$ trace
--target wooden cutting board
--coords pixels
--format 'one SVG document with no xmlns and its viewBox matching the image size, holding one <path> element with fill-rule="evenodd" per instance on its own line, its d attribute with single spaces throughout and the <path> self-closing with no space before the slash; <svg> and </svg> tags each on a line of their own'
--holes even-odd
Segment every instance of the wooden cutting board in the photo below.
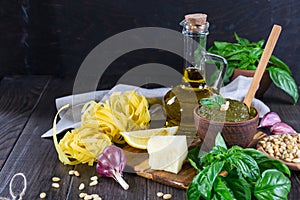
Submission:
<svg viewBox="0 0 300 200">
<path fill-rule="evenodd" d="M 196 170 L 190 165 L 188 159 L 184 163 L 182 169 L 178 174 L 176 174 L 169 172 L 158 170 L 154 170 L 150 169 L 149 163 L 149 158 L 146 150 L 142 150 L 134 148 L 126 145 L 123 149 L 125 153 L 127 160 L 128 167 L 125 170 L 133 172 L 142 177 L 164 184 L 169 186 L 178 188 L 182 189 L 186 189 L 193 179 L 196 174 Z M 249 146 L 255 148 L 258 140 L 267 135 L 259 130 L 255 136 L 254 136 L 253 140 Z M 188 149 L 191 149 L 197 145 L 201 145 L 201 140 L 195 140 Z"/>
</svg>

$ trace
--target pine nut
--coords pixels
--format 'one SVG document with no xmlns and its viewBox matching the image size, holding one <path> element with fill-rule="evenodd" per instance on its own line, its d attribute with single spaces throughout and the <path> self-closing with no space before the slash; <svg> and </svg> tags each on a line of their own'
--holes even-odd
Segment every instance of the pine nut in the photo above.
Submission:
<svg viewBox="0 0 300 200">
<path fill-rule="evenodd" d="M 55 182 L 59 182 L 61 179 L 58 177 L 52 177 L 52 181 Z"/>
<path fill-rule="evenodd" d="M 87 194 L 88 193 L 80 193 L 79 196 L 80 198 L 84 198 Z"/>
<path fill-rule="evenodd" d="M 39 193 L 41 194 L 39 195 L 41 199 L 47 198 L 45 197 L 47 196 L 45 192 L 41 192 L 43 193 Z"/>
<path fill-rule="evenodd" d="M 74 175 L 75 170 L 74 172 L 74 170 L 71 170 L 67 173 L 70 175 Z"/>
<path fill-rule="evenodd" d="M 77 177 L 81 176 L 79 175 L 81 174 L 77 171 L 74 171 L 74 175 Z"/>
<path fill-rule="evenodd" d="M 163 199 L 168 200 L 166 199 L 171 199 L 172 197 L 172 195 L 170 194 L 164 194 L 163 197 Z"/>
<path fill-rule="evenodd" d="M 157 192 L 157 197 L 162 197 L 164 194 L 161 192 Z"/>
<path fill-rule="evenodd" d="M 90 181 L 89 186 L 94 186 L 98 184 L 98 182 L 99 181 L 95 180 L 91 182 Z"/>
<path fill-rule="evenodd" d="M 94 176 L 89 179 L 93 181 L 98 180 L 98 177 L 97 176 Z"/>
<path fill-rule="evenodd" d="M 85 187 L 84 183 L 81 183 L 79 186 L 79 190 L 83 190 Z"/>
<path fill-rule="evenodd" d="M 58 183 L 52 183 L 52 187 L 55 188 L 59 188 L 60 187 Z"/>
<path fill-rule="evenodd" d="M 84 198 L 84 200 L 90 200 L 94 198 L 90 195 L 86 195 Z"/>
</svg>

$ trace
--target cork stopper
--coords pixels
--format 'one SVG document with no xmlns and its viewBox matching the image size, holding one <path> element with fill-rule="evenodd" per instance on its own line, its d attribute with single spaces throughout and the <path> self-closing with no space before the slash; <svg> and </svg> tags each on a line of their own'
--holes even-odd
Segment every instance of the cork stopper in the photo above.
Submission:
<svg viewBox="0 0 300 200">
<path fill-rule="evenodd" d="M 207 15 L 206 14 L 198 13 L 194 13 L 196 14 L 191 14 L 185 15 L 185 18 L 186 22 L 187 22 L 194 25 L 198 25 L 205 24 L 207 19 Z"/>
</svg>

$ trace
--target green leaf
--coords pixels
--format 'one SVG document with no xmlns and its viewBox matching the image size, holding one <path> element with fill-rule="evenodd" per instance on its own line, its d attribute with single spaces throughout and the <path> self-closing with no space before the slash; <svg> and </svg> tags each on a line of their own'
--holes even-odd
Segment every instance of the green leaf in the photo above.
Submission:
<svg viewBox="0 0 300 200">
<path fill-rule="evenodd" d="M 239 63 L 239 64 L 238 68 L 241 69 L 247 69 L 248 67 L 251 63 L 248 57 L 247 59 L 245 59 Z"/>
<path fill-rule="evenodd" d="M 265 40 L 261 40 L 255 43 L 256 47 L 258 47 L 262 48 L 263 44 L 264 46 Z"/>
<path fill-rule="evenodd" d="M 291 183 L 289 179 L 281 172 L 275 169 L 270 169 L 263 172 L 261 177 L 256 183 L 254 189 L 254 196 L 259 200 L 271 199 L 274 200 L 280 200 L 287 199 L 291 186 Z"/>
<path fill-rule="evenodd" d="M 198 146 L 194 148 L 188 152 L 188 156 L 187 156 L 190 163 L 195 169 L 200 170 L 201 168 L 201 162 L 199 153 L 200 151 L 200 147 Z"/>
<path fill-rule="evenodd" d="M 223 149 L 227 149 L 227 146 L 224 139 L 223 138 L 220 132 L 218 132 L 215 139 L 215 146 L 219 146 L 225 148 Z"/>
<path fill-rule="evenodd" d="M 261 170 L 262 171 L 264 171 L 268 169 L 276 169 L 281 172 L 289 176 L 291 175 L 291 173 L 289 169 L 285 164 L 278 160 L 273 159 L 266 157 L 265 158 L 261 158 L 257 163 Z"/>
<path fill-rule="evenodd" d="M 209 108 L 220 108 L 222 104 L 223 104 L 227 101 L 220 95 L 214 95 L 214 96 L 207 98 L 203 98 L 200 100 L 200 104 L 203 106 L 205 106 Z"/>
<path fill-rule="evenodd" d="M 240 177 L 235 173 L 230 173 L 227 177 L 223 178 L 225 179 L 228 186 L 230 188 L 234 195 L 236 199 L 241 200 L 251 200 L 251 186 L 241 175 Z"/>
<path fill-rule="evenodd" d="M 207 167 L 195 176 L 193 180 L 190 184 L 187 190 L 187 199 L 195 200 L 196 199 L 200 199 L 200 197 L 202 197 L 206 199 L 210 199 L 211 198 L 211 194 L 214 182 L 219 173 L 222 169 L 224 165 L 225 161 L 220 161 L 222 162 L 217 162 L 211 163 L 211 165 Z"/>
<path fill-rule="evenodd" d="M 230 158 L 229 156 L 229 161 L 232 165 L 236 166 L 237 170 L 239 173 L 241 175 L 251 182 L 254 182 L 259 178 L 260 174 L 260 170 L 256 162 L 252 157 L 242 153 L 243 152 L 235 152 Z"/>
<path fill-rule="evenodd" d="M 257 67 L 254 65 L 249 65 L 247 68 L 247 70 L 256 70 Z"/>
<path fill-rule="evenodd" d="M 222 197 L 222 199 L 230 200 L 234 200 L 236 199 L 233 194 L 233 193 L 230 188 L 228 188 L 226 184 L 221 177 L 217 176 L 219 177 L 216 177 L 213 188 L 216 193 L 221 197 Z"/>
<path fill-rule="evenodd" d="M 270 58 L 269 62 L 279 68 L 289 73 L 290 75 L 291 73 L 291 71 L 289 67 L 282 61 L 278 58 L 273 55 L 270 57 Z"/>
<path fill-rule="evenodd" d="M 269 71 L 270 77 L 274 84 L 285 92 L 293 98 L 295 104 L 297 103 L 299 96 L 298 88 L 296 83 L 292 76 L 287 72 L 279 68 L 273 67 L 268 67 L 267 70 Z"/>
<path fill-rule="evenodd" d="M 239 37 L 237 34 L 238 33 L 234 33 L 235 38 L 238 43 L 242 45 L 248 45 L 249 43 L 249 41 L 247 39 Z"/>
<path fill-rule="evenodd" d="M 228 57 L 227 59 L 226 57 L 227 61 L 235 61 L 233 60 L 238 61 L 244 61 L 242 60 L 247 59 L 248 55 L 244 50 L 239 51 L 241 52 L 236 52 L 236 54 L 232 54 L 234 55 Z"/>
<path fill-rule="evenodd" d="M 261 172 L 262 172 L 268 169 L 276 169 L 289 176 L 291 175 L 291 173 L 289 169 L 285 164 L 278 160 L 272 159 L 267 157 L 265 154 L 258 150 L 250 148 L 246 148 L 241 150 L 242 152 L 252 157 L 257 163 L 259 167 Z"/>
<path fill-rule="evenodd" d="M 221 49 L 228 48 L 229 46 L 229 49 L 232 44 L 228 42 L 220 42 L 216 41 L 215 40 L 214 45 L 218 50 L 223 50 Z"/>
</svg>

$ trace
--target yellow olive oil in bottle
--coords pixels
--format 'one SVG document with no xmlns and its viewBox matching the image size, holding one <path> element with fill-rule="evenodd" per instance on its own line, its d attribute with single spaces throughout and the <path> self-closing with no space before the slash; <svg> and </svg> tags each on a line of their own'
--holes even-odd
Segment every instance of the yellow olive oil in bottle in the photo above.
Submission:
<svg viewBox="0 0 300 200">
<path fill-rule="evenodd" d="M 199 100 L 203 98 L 210 97 L 213 93 L 212 88 L 207 86 L 205 76 L 205 68 L 204 59 L 206 52 L 206 44 L 209 24 L 206 20 L 206 14 L 191 14 L 185 16 L 185 20 L 180 23 L 183 27 L 182 33 L 184 38 L 184 65 L 182 82 L 166 93 L 163 99 L 165 114 L 166 112 L 166 126 L 179 126 L 180 130 L 189 131 L 195 131 L 194 118 L 193 110 L 199 104 Z"/>
</svg>

